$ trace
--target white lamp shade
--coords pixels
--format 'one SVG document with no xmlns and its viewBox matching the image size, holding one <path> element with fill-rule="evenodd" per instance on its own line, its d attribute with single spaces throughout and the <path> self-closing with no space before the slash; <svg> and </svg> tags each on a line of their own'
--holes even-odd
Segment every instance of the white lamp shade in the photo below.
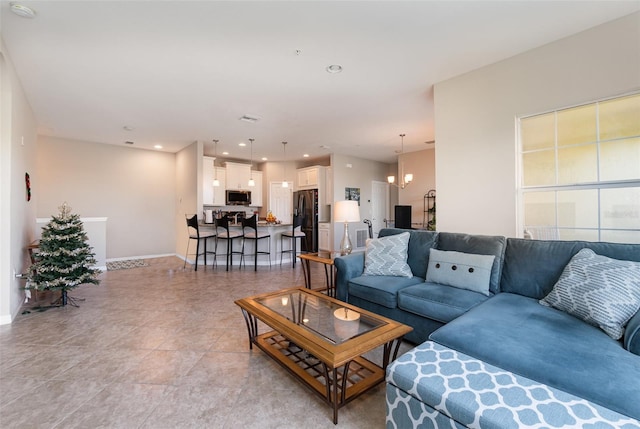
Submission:
<svg viewBox="0 0 640 429">
<path fill-rule="evenodd" d="M 360 216 L 358 202 L 351 200 L 346 200 L 344 201 L 336 201 L 334 208 L 334 222 L 357 222 L 361 221 Z"/>
</svg>

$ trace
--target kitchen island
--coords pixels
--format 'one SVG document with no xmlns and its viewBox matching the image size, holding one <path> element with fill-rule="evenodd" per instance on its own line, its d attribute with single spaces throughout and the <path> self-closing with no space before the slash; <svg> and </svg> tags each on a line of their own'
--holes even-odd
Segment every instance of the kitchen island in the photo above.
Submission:
<svg viewBox="0 0 640 429">
<path fill-rule="evenodd" d="M 291 231 L 292 223 L 270 224 L 262 221 L 258 223 L 258 229 L 260 233 L 267 233 L 271 236 L 270 240 L 264 239 L 259 241 L 259 251 L 267 251 L 267 243 L 269 242 L 269 250 L 272 264 L 279 264 L 281 251 L 280 244 L 281 240 L 280 237 L 283 232 Z M 216 265 L 224 267 L 226 260 L 226 252 L 227 240 L 220 240 L 218 243 Z M 246 254 L 252 256 L 244 258 L 244 264 L 253 266 L 254 262 L 253 256 L 255 243 L 255 240 L 247 240 L 245 247 Z M 258 265 L 269 266 L 269 259 L 267 255 L 258 255 Z M 240 251 L 242 247 L 242 238 L 233 239 L 233 251 Z M 215 224 L 200 223 L 200 228 L 204 231 L 215 231 Z M 241 223 L 230 224 L 230 231 L 237 231 L 242 232 L 242 227 Z M 288 253 L 283 256 L 283 265 L 286 261 L 291 265 L 291 253 Z M 234 266 L 238 266 L 240 262 L 240 256 L 234 254 L 233 263 Z M 288 249 L 287 244 L 291 242 L 287 239 L 284 243 L 286 251 Z M 202 256 L 198 262 L 204 264 Z M 207 258 L 211 261 L 211 255 Z M 300 244 L 297 248 L 300 249 Z"/>
</svg>

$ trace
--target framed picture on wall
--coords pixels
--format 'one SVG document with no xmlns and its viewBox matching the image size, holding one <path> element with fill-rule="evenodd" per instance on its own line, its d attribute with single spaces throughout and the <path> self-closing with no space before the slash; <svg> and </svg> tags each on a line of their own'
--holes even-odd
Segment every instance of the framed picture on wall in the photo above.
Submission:
<svg viewBox="0 0 640 429">
<path fill-rule="evenodd" d="M 360 203 L 360 188 L 352 188 L 346 187 L 345 190 L 345 200 L 350 200 L 357 201 L 359 207 Z"/>
</svg>

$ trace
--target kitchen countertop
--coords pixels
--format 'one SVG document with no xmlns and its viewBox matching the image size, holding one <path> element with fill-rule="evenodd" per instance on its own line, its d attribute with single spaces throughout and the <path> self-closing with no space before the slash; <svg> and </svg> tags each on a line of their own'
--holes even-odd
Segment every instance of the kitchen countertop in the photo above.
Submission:
<svg viewBox="0 0 640 429">
<path fill-rule="evenodd" d="M 291 223 L 269 224 L 265 222 L 258 222 L 257 226 L 260 228 L 261 227 L 279 227 L 283 226 L 290 227 L 293 225 Z M 203 227 L 213 227 L 216 225 L 213 223 L 206 223 L 202 222 L 199 224 Z M 240 227 L 243 225 L 240 223 L 230 223 L 229 226 L 232 227 Z"/>
</svg>

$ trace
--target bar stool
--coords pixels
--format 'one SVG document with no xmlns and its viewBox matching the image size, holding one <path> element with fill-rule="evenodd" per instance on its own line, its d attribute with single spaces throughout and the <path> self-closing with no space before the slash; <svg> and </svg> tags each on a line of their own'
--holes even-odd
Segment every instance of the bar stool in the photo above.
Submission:
<svg viewBox="0 0 640 429">
<path fill-rule="evenodd" d="M 257 270 L 257 260 L 258 254 L 269 255 L 269 266 L 271 266 L 270 251 L 270 234 L 267 232 L 259 231 L 257 225 L 257 218 L 255 214 L 252 216 L 242 220 L 242 224 L 243 242 L 242 247 L 241 266 L 244 262 L 244 258 L 247 254 L 245 252 L 245 244 L 246 240 L 253 240 L 255 244 L 253 256 L 254 256 L 254 270 Z M 262 239 L 267 239 L 268 245 L 268 251 L 258 251 L 259 241 Z"/>
<path fill-rule="evenodd" d="M 186 266 L 188 253 L 191 240 L 196 240 L 197 244 L 195 260 L 195 272 L 198 268 L 198 258 L 200 255 L 204 255 L 204 263 L 206 267 L 206 258 L 207 254 L 214 254 L 214 268 L 216 263 L 216 250 L 217 244 L 214 244 L 214 251 L 207 251 L 207 240 L 216 237 L 216 233 L 212 231 L 210 232 L 200 232 L 197 215 L 192 216 L 185 215 L 186 219 L 189 236 L 187 250 L 185 254 L 185 263 L 184 261 L 183 270 Z M 204 252 L 200 253 L 200 242 L 204 240 Z"/>
<path fill-rule="evenodd" d="M 306 234 L 300 230 L 301 227 L 304 223 L 305 217 L 302 215 L 294 215 L 293 217 L 292 230 L 290 231 L 283 232 L 280 237 L 280 241 L 281 255 L 280 265 L 282 265 L 282 258 L 284 253 L 292 253 L 292 267 L 295 268 L 297 251 L 297 239 L 304 239 L 306 244 Z M 283 241 L 285 238 L 290 239 L 292 244 L 288 250 L 284 250 Z"/>
<path fill-rule="evenodd" d="M 233 240 L 237 238 L 242 238 L 243 236 L 242 232 L 238 231 L 230 231 L 229 226 L 230 222 L 228 216 L 223 216 L 223 217 L 215 219 L 216 232 L 217 236 L 216 241 L 216 252 L 217 250 L 217 244 L 219 240 L 227 240 L 226 259 L 226 270 L 229 271 L 229 267 L 232 266 L 233 262 L 232 258 L 234 254 L 242 255 L 241 251 L 233 251 Z"/>
</svg>

